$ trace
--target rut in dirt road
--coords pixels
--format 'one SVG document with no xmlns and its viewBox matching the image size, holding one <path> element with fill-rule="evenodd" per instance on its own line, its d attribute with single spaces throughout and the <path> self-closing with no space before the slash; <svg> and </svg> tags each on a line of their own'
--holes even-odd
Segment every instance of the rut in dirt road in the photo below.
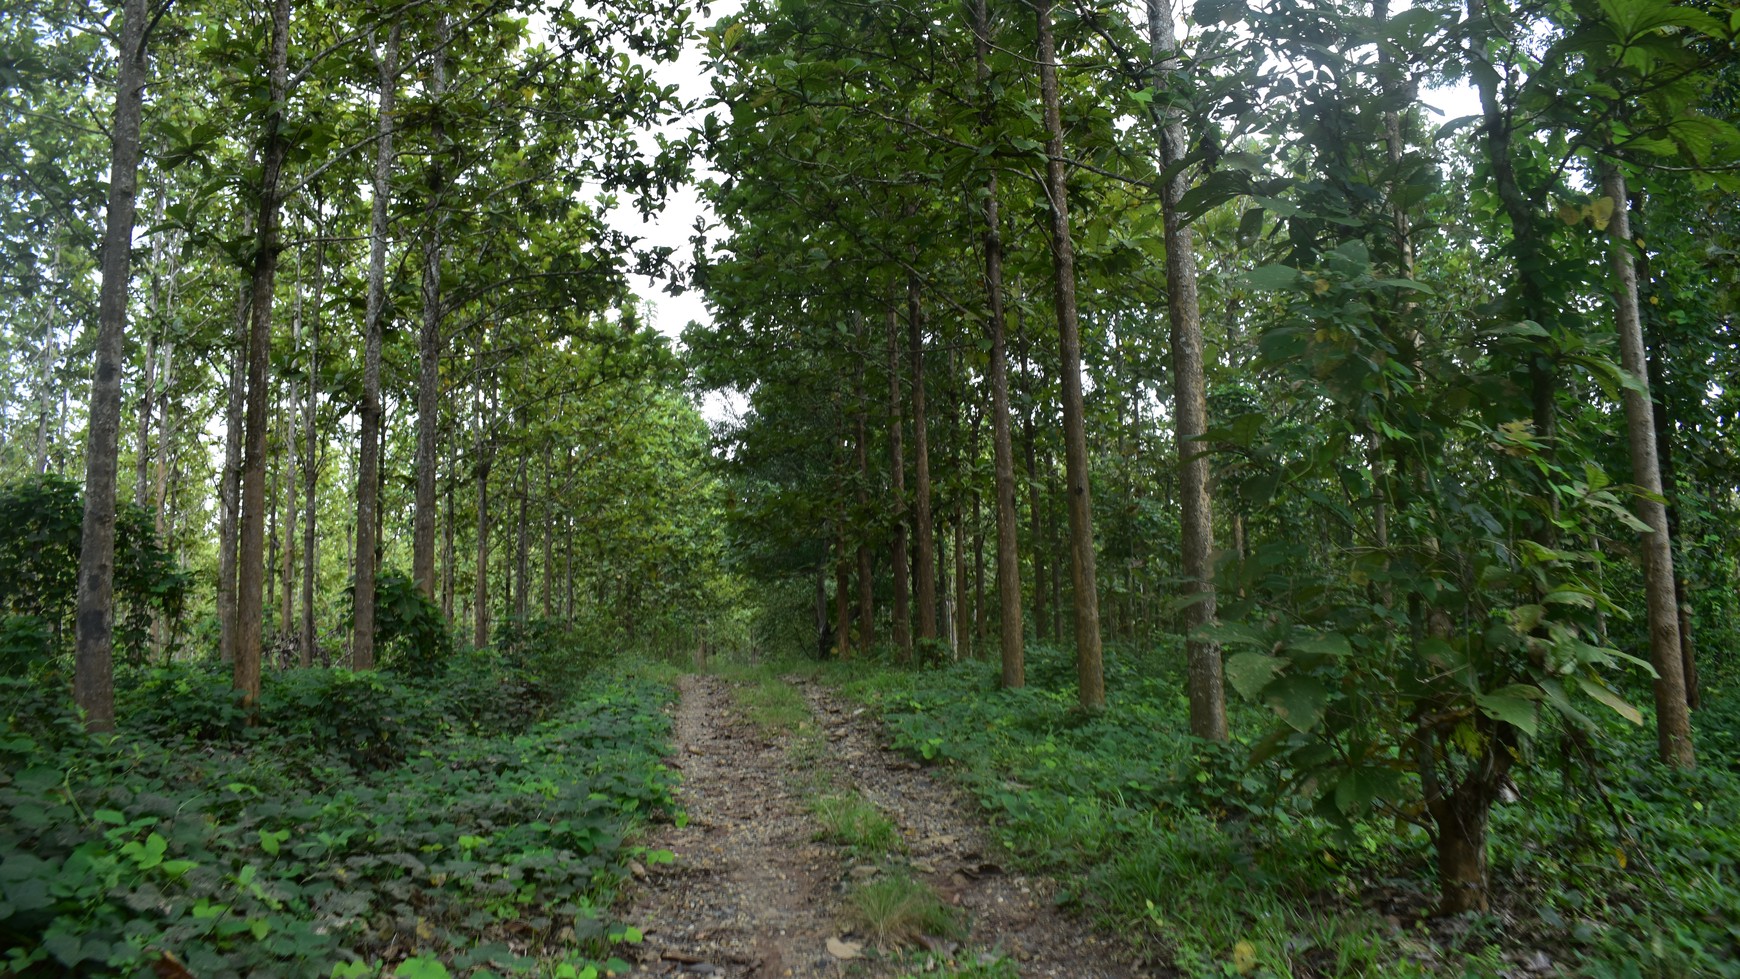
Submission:
<svg viewBox="0 0 1740 979">
<path fill-rule="evenodd" d="M 1129 956 L 1054 908 L 1049 881 L 1008 873 L 966 798 L 880 746 L 879 729 L 863 710 L 845 706 L 821 686 L 793 680 L 814 717 L 803 733 L 771 738 L 745 722 L 733 705 L 728 681 L 695 674 L 682 678 L 675 718 L 673 765 L 684 775 L 679 798 L 689 817 L 685 827 L 663 826 L 649 845 L 674 852 L 673 864 L 651 867 L 630 896 L 625 918 L 643 928 L 646 940 L 634 949 L 637 976 L 713 976 L 770 979 L 849 976 L 886 977 L 930 973 L 949 976 L 951 967 L 1001 963 L 996 971 L 975 974 L 1117 979 L 1138 974 L 1122 962 Z M 961 926 L 952 935 L 912 934 L 904 947 L 879 948 L 864 917 L 852 910 L 851 894 L 891 874 L 908 874 L 932 888 Z M 895 856 L 883 861 L 818 841 L 818 824 L 810 813 L 810 799 L 824 784 L 829 793 L 859 792 L 888 817 L 900 834 Z"/>
</svg>

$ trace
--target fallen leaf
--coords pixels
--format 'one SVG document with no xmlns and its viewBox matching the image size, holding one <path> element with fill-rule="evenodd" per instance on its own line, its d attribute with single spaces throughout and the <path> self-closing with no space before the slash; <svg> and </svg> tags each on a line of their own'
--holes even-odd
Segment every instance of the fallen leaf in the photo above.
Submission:
<svg viewBox="0 0 1740 979">
<path fill-rule="evenodd" d="M 862 943 L 844 941 L 840 939 L 829 937 L 826 942 L 826 947 L 829 954 L 838 959 L 845 960 L 855 959 L 861 957 Z"/>
</svg>

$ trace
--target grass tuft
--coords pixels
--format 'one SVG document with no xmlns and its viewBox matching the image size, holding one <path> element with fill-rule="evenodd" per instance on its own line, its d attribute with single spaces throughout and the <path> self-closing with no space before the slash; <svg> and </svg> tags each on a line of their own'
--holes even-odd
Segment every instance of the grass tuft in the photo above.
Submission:
<svg viewBox="0 0 1740 979">
<path fill-rule="evenodd" d="M 964 929 L 955 914 L 938 896 L 930 886 L 906 874 L 895 872 L 865 883 L 852 892 L 850 904 L 857 921 L 875 940 L 879 946 L 888 947 L 909 942 L 921 935 L 960 936 Z"/>
<path fill-rule="evenodd" d="M 861 855 L 873 856 L 891 852 L 899 846 L 899 835 L 892 821 L 871 802 L 858 793 L 821 795 L 811 800 L 810 807 L 820 826 L 819 838 L 846 847 Z"/>
</svg>

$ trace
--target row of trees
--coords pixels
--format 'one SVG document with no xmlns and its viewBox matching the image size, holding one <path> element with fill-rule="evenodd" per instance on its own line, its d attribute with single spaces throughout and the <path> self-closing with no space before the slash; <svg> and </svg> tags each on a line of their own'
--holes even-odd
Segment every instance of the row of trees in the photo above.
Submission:
<svg viewBox="0 0 1740 979">
<path fill-rule="evenodd" d="M 698 256 L 718 325 L 686 335 L 702 383 L 745 392 L 749 408 L 733 436 L 739 540 L 763 576 L 816 575 L 819 606 L 832 568 L 834 636 L 842 654 L 873 648 L 883 620 L 902 659 L 938 639 L 963 650 L 994 635 L 1006 686 L 1020 686 L 1028 631 L 1074 647 L 1082 708 L 1103 707 L 1102 638 L 1183 633 L 1193 734 L 1228 738 L 1224 685 L 1273 710 L 1277 724 L 1253 751 L 1288 764 L 1333 819 L 1383 810 L 1427 826 L 1435 838 L 1447 910 L 1484 907 L 1486 815 L 1527 743 L 1551 724 L 1579 740 L 1601 731 L 1590 709 L 1642 719 L 1623 694 L 1638 671 L 1652 675 L 1661 761 L 1693 765 L 1694 621 L 1728 640 L 1736 555 L 1721 527 L 1734 511 L 1732 396 L 1736 159 L 1734 41 L 1740 18 L 1659 0 L 1564 6 L 1424 3 L 1392 16 L 1387 4 L 1201 2 L 1193 8 L 1042 0 L 846 6 L 765 0 L 711 32 L 719 104 L 703 135 L 720 178 L 708 188 L 727 235 Z M 1478 114 L 1436 119 L 1428 89 L 1459 84 L 1478 95 Z"/>
<path fill-rule="evenodd" d="M 654 80 L 648 64 L 674 57 L 691 32 L 684 3 L 662 0 L 551 7 L 500 2 L 175 7 L 132 0 L 115 12 L 45 0 L 9 12 L 0 120 L 5 196 L 0 223 L 5 474 L 75 471 L 84 474 L 75 693 L 93 729 L 113 727 L 115 513 L 130 498 L 199 575 L 192 641 L 216 641 L 245 705 L 258 698 L 263 659 L 374 667 L 379 578 L 390 565 L 406 567 L 418 593 L 485 645 L 499 617 L 535 615 L 660 629 L 710 605 L 718 573 L 705 426 L 681 389 L 678 362 L 627 288 L 627 275 L 668 272 L 668 252 L 644 249 L 607 226 L 606 212 L 627 203 L 649 214 L 689 168 L 685 146 L 643 147 L 642 133 L 682 111 L 675 90 Z M 176 634 L 162 629 L 141 655 L 174 655 Z"/>
</svg>

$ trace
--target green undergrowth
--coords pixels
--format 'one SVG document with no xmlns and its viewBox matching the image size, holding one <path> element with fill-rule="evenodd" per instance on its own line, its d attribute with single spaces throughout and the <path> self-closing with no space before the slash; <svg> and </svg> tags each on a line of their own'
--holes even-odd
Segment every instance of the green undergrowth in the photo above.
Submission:
<svg viewBox="0 0 1740 979">
<path fill-rule="evenodd" d="M 1218 745 L 1189 737 L 1178 654 L 1108 652 L 1109 709 L 1094 717 L 1074 709 L 1073 665 L 1058 650 L 1030 644 L 1027 689 L 1000 692 L 994 665 L 970 661 L 917 674 L 859 663 L 832 665 L 823 672 L 846 692 L 876 708 L 899 751 L 952 769 L 980 801 L 1015 860 L 1065 880 L 1065 898 L 1119 931 L 1143 933 L 1153 955 L 1187 975 L 1320 976 L 1494 975 L 1545 959 L 1572 974 L 1602 977 L 1736 976 L 1740 967 L 1740 776 L 1726 747 L 1740 734 L 1740 702 L 1724 687 L 1708 689 L 1698 725 L 1711 756 L 1697 772 L 1676 775 L 1651 762 L 1652 732 L 1616 722 L 1595 768 L 1537 756 L 1520 776 L 1519 799 L 1494 811 L 1491 856 L 1496 905 L 1493 915 L 1438 922 L 1428 917 L 1435 895 L 1429 844 L 1421 830 L 1385 822 L 1339 831 L 1279 791 L 1285 772 L 1247 765 L 1247 743 L 1267 731 L 1265 718 L 1233 706 L 1234 745 Z"/>
<path fill-rule="evenodd" d="M 267 677 L 256 727 L 231 705 L 221 672 L 189 665 L 121 678 L 120 737 L 87 737 L 56 695 L 64 682 L 48 676 L 0 687 L 0 930 L 0 973 L 27 976 L 138 976 L 169 955 L 201 979 L 235 976 L 586 976 L 607 964 L 614 942 L 640 937 L 606 912 L 629 859 L 660 860 L 632 843 L 637 825 L 671 812 L 674 777 L 660 762 L 667 743 L 669 689 L 632 667 L 563 678 L 559 686 L 484 653 L 465 656 L 440 677 L 413 683 L 390 674 L 305 669 Z"/>
</svg>

